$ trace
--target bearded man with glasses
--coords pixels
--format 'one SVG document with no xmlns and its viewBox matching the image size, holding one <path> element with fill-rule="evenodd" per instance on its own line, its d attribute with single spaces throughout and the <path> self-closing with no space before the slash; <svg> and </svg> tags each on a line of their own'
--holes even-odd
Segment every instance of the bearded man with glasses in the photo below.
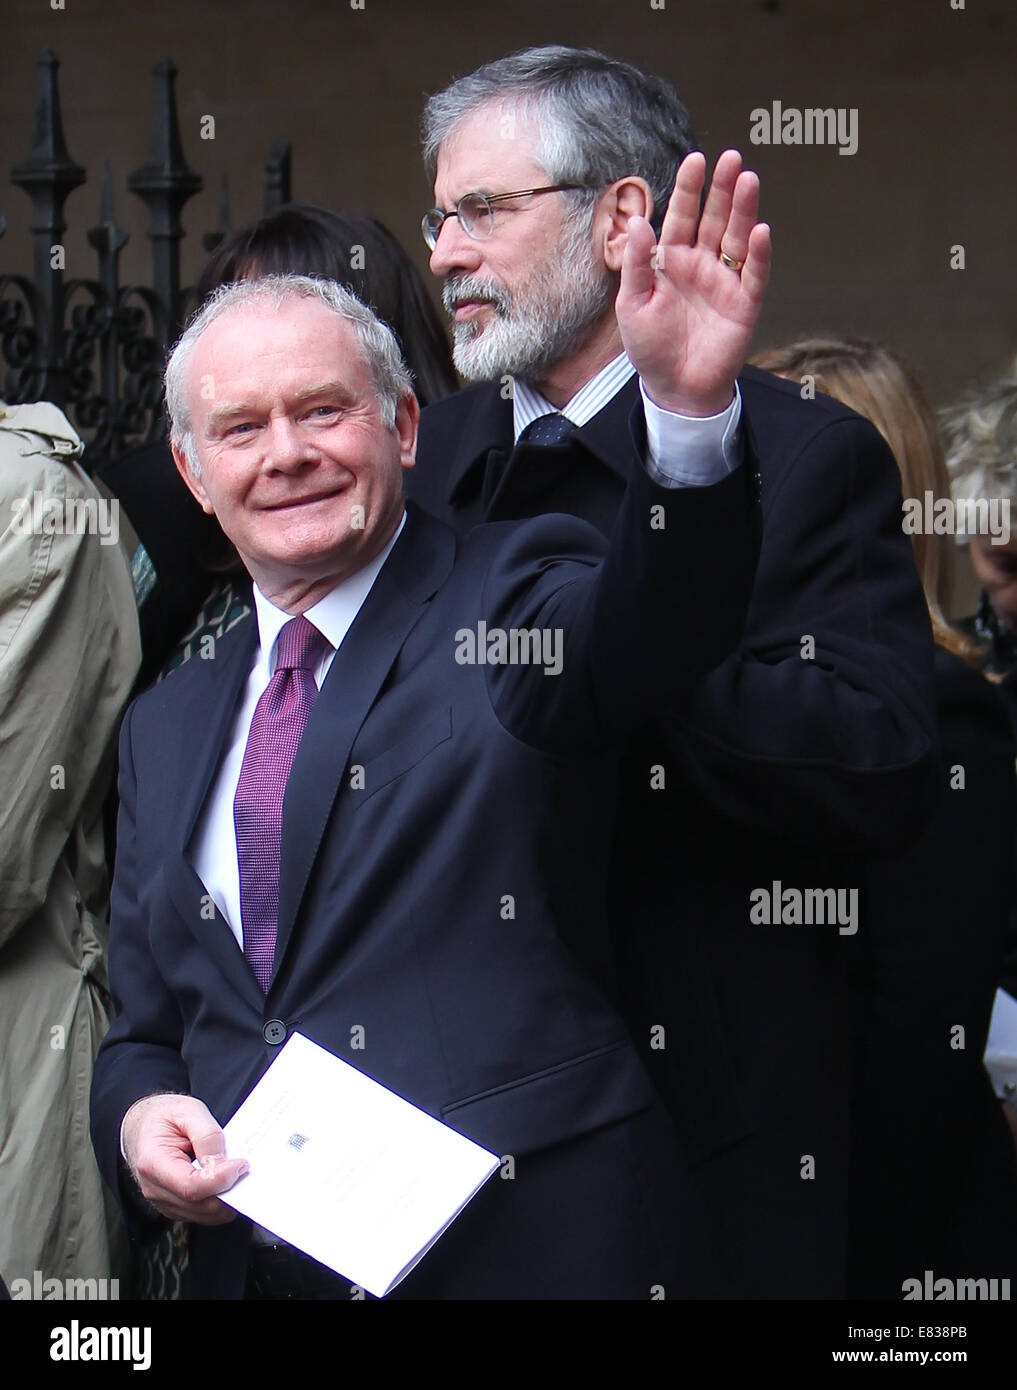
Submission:
<svg viewBox="0 0 1017 1390">
<path fill-rule="evenodd" d="M 547 46 L 491 62 L 429 99 L 424 118 L 424 156 L 434 179 L 435 204 L 422 228 L 453 324 L 455 366 L 474 385 L 425 410 L 409 496 L 463 532 L 483 521 L 571 512 L 610 534 L 645 438 L 649 457 L 688 477 L 714 475 L 748 455 L 758 472 L 766 532 L 742 648 L 652 724 L 633 729 L 612 869 L 615 959 L 598 963 L 680 1128 L 717 1259 L 709 1293 L 717 1297 L 843 1297 L 848 1149 L 846 966 L 838 926 L 753 921 L 750 896 L 760 888 L 847 889 L 858 885 L 858 858 L 894 844 L 902 823 L 918 830 L 936 795 L 931 639 L 925 605 L 901 522 L 898 470 L 878 432 L 847 409 L 747 367 L 723 399 L 653 400 L 624 350 L 614 308 L 629 231 L 648 218 L 667 260 L 693 289 L 678 348 L 690 387 L 734 339 L 759 185 L 733 150 L 721 155 L 701 215 L 678 241 L 661 233 L 679 168 L 702 170 L 688 114 L 668 83 L 594 51 Z"/>
</svg>

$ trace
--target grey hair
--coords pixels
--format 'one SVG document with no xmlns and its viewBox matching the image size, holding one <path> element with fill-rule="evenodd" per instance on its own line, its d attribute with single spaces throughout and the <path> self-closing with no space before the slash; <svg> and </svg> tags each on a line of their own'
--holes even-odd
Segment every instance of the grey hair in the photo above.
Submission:
<svg viewBox="0 0 1017 1390">
<path fill-rule="evenodd" d="M 229 310 L 267 301 L 277 311 L 287 299 L 315 299 L 350 323 L 373 382 L 384 425 L 393 427 L 399 401 L 412 391 L 412 375 L 403 360 L 393 331 L 345 287 L 333 280 L 294 274 L 276 274 L 224 284 L 215 290 L 193 316 L 168 357 L 164 376 L 166 409 L 169 422 L 170 440 L 183 454 L 194 477 L 201 476 L 185 383 L 188 365 L 198 340 L 212 323 Z"/>
<path fill-rule="evenodd" d="M 972 389 L 954 406 L 942 412 L 940 417 L 947 456 L 947 465 L 955 498 L 985 499 L 1006 498 L 1017 504 L 1017 360 L 1008 372 Z"/>
<path fill-rule="evenodd" d="M 668 82 L 593 50 L 554 45 L 530 48 L 491 62 L 458 79 L 428 100 L 422 118 L 423 156 L 433 179 L 440 147 L 457 126 L 484 105 L 505 106 L 536 119 L 539 127 L 537 157 L 552 182 L 575 182 L 598 192 L 625 175 L 638 175 L 648 182 L 655 202 L 651 224 L 659 234 L 679 163 L 694 147 L 694 134 L 689 114 Z M 584 200 L 592 205 L 593 194 Z"/>
</svg>

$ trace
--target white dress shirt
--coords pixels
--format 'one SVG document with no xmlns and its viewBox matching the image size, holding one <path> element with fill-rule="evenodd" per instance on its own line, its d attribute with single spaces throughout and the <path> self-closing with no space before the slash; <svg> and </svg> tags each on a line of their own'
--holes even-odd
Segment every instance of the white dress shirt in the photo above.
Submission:
<svg viewBox="0 0 1017 1390">
<path fill-rule="evenodd" d="M 233 808 L 250 729 L 256 707 L 275 670 L 277 640 L 282 627 L 294 616 L 273 605 L 255 585 L 253 589 L 259 642 L 246 687 L 227 741 L 224 755 L 195 831 L 191 853 L 192 865 L 242 947 L 243 943 L 240 903 L 240 881 Z M 405 512 L 395 533 L 385 547 L 369 564 L 349 577 L 303 614 L 331 644 L 314 673 L 319 690 L 338 649 L 358 614 L 405 524 Z"/>
</svg>

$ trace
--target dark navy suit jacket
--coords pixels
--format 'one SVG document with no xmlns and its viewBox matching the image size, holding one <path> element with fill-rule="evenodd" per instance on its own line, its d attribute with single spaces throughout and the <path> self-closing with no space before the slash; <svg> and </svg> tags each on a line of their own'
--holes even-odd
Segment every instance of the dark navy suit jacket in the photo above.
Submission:
<svg viewBox="0 0 1017 1390">
<path fill-rule="evenodd" d="M 748 367 L 740 378 L 745 439 L 761 482 L 763 542 L 746 628 L 739 648 L 656 722 L 634 721 L 624 768 L 611 887 L 618 988 L 634 1034 L 678 1124 L 713 1235 L 720 1297 L 834 1297 L 844 1294 L 847 1220 L 847 1047 L 845 942 L 837 927 L 751 924 L 750 893 L 777 880 L 796 889 L 863 886 L 863 856 L 916 836 L 938 797 L 931 633 L 908 538 L 903 535 L 899 474 L 889 449 L 872 425 L 826 396 L 803 402 L 797 387 Z M 496 383 L 462 391 L 426 409 L 409 492 L 421 504 L 465 533 L 480 521 L 567 511 L 612 535 L 626 485 L 639 462 L 628 418 L 639 398 L 634 377 L 597 416 L 558 446 L 512 448 L 512 402 Z M 703 613 L 715 611 L 715 577 L 703 569 L 697 576 L 694 601 Z M 681 622 L 670 639 L 687 652 L 699 638 Z"/>
<path fill-rule="evenodd" d="M 220 641 L 213 660 L 194 659 L 132 705 L 122 731 L 118 850 L 111 916 L 111 972 L 117 1015 L 95 1065 L 92 1134 L 102 1169 L 137 1228 L 145 1215 L 118 1151 L 119 1123 L 134 1100 L 157 1091 L 191 1092 L 224 1122 L 252 1087 L 289 1031 L 298 1029 L 390 1088 L 515 1163 L 513 1181 L 494 1179 L 404 1285 L 422 1296 L 649 1295 L 650 1284 L 667 1284 L 680 1239 L 663 1214 L 674 1182 L 652 1176 L 671 1140 L 654 1117 L 654 1090 L 607 989 L 606 878 L 590 867 L 607 864 L 619 740 L 638 714 L 675 699 L 734 646 L 741 630 L 758 540 L 756 500 L 747 469 L 711 488 L 670 491 L 637 473 L 613 545 L 572 517 L 481 528 L 465 541 L 415 508 L 328 672 L 294 762 L 285 799 L 277 947 L 270 989 L 264 997 L 228 925 L 213 909 L 188 857 L 191 838 L 220 760 L 257 640 L 253 618 Z M 490 627 L 562 630 L 563 668 L 460 664 L 461 632 Z M 249 1226 L 191 1228 L 189 1293 L 236 1298 L 242 1293 Z M 701 1277 L 689 1230 L 686 1268 Z M 666 509 L 666 529 L 648 524 L 657 504 Z M 661 638 L 678 628 L 689 635 L 680 646 Z"/>
</svg>

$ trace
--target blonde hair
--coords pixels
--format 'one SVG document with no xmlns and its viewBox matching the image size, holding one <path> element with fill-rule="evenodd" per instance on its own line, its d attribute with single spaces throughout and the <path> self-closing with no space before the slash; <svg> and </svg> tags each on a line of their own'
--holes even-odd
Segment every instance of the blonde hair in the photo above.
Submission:
<svg viewBox="0 0 1017 1390">
<path fill-rule="evenodd" d="M 940 413 L 940 419 L 947 456 L 947 466 L 956 496 L 984 499 L 1007 498 L 1017 503 L 1017 359 L 1009 371 L 991 381 L 974 387 L 954 406 Z"/>
<path fill-rule="evenodd" d="M 900 472 L 903 497 L 923 497 L 928 490 L 937 498 L 951 496 L 943 446 L 935 417 L 921 387 L 910 368 L 888 349 L 870 340 L 814 337 L 763 352 L 754 357 L 753 365 L 793 380 L 810 375 L 817 390 L 842 402 L 874 424 L 889 445 Z M 951 542 L 941 535 L 912 534 L 912 549 L 925 596 L 935 640 L 939 646 L 971 664 L 979 664 L 982 648 L 951 625 L 943 614 L 949 599 L 953 553 Z"/>
</svg>

